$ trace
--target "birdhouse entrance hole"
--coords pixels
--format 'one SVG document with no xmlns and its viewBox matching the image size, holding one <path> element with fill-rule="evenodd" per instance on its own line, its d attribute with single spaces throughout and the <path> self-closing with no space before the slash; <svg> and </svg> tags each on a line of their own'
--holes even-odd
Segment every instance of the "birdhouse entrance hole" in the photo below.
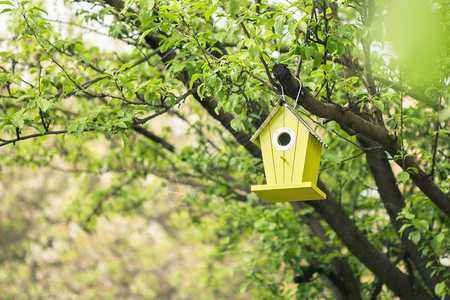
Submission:
<svg viewBox="0 0 450 300">
<path fill-rule="evenodd" d="M 290 128 L 284 127 L 283 128 L 279 128 L 274 134 L 272 139 L 274 147 L 278 150 L 282 151 L 286 151 L 292 148 L 292 147 L 295 143 L 296 137 L 295 138 L 295 133 Z"/>
<path fill-rule="evenodd" d="M 290 135 L 287 133 L 284 133 L 280 134 L 278 138 L 278 142 L 281 146 L 285 146 L 288 145 L 291 139 Z"/>
</svg>

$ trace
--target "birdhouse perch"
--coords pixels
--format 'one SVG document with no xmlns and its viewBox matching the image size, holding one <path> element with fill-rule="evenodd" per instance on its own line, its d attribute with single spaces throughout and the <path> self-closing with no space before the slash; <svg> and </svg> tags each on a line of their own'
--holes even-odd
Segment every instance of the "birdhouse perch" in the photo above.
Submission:
<svg viewBox="0 0 450 300">
<path fill-rule="evenodd" d="M 267 185 L 255 185 L 251 186 L 251 190 L 259 196 L 268 202 L 296 201 L 319 200 L 326 199 L 326 194 L 316 186 L 317 182 L 322 146 L 323 144 L 328 147 L 323 141 L 305 121 L 286 103 L 280 100 L 268 117 L 255 133 L 250 140 L 261 148 Z"/>
</svg>

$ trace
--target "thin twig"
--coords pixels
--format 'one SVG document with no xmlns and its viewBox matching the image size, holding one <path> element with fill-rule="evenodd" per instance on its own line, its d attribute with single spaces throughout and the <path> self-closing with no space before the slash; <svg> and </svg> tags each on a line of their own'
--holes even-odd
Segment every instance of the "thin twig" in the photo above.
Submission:
<svg viewBox="0 0 450 300">
<path fill-rule="evenodd" d="M 255 79 L 259 81 L 263 84 L 270 90 L 274 92 L 277 92 L 277 90 L 273 87 L 269 85 L 266 81 L 261 78 L 256 76 L 252 74 L 250 75 Z M 249 74 L 251 73 L 249 72 L 248 72 Z"/>
<path fill-rule="evenodd" d="M 340 165 L 347 161 L 352 160 L 364 154 L 366 152 L 362 151 L 357 154 L 350 157 L 342 160 L 332 165 L 326 167 L 321 171 L 324 171 L 332 168 L 338 165 Z"/>
<path fill-rule="evenodd" d="M 55 135 L 68 133 L 68 131 L 66 130 L 60 130 L 56 131 L 49 131 L 42 133 L 38 133 L 25 136 L 20 136 L 20 135 L 15 139 L 7 140 L 1 140 L 4 142 L 0 143 L 0 147 L 13 143 L 14 144 L 19 141 L 40 137 L 50 135 Z M 84 129 L 83 132 L 90 132 L 95 131 L 96 128 L 86 128 L 88 129 Z"/>
<path fill-rule="evenodd" d="M 267 64 L 261 54 L 260 53 L 259 58 L 260 60 L 263 65 L 267 76 L 271 84 L 278 89 L 279 89 L 279 85 L 273 79 Z M 241 21 L 240 25 L 245 35 L 250 39 L 251 37 L 244 23 L 242 22 Z"/>
<path fill-rule="evenodd" d="M 439 117 L 441 105 L 441 100 L 442 98 L 440 96 L 438 103 L 437 118 L 435 125 L 435 132 L 436 130 L 435 138 L 433 146 L 433 152 L 432 165 L 431 169 L 430 176 L 433 176 L 435 171 L 436 159 L 437 150 L 438 146 L 439 134 L 440 126 L 441 128 L 439 121 Z"/>
<path fill-rule="evenodd" d="M 296 70 L 294 76 L 294 77 L 299 79 L 299 75 L 301 68 L 303 60 L 302 55 L 300 55 L 297 65 Z"/>
<path fill-rule="evenodd" d="M 195 89 L 190 89 L 192 90 L 189 90 L 181 96 L 179 97 L 175 103 L 175 104 L 167 106 L 163 109 L 147 117 L 140 119 L 136 119 L 133 124 L 136 125 L 138 125 L 143 124 L 156 117 L 165 113 L 170 110 L 170 109 L 184 100 L 190 95 L 192 95 L 195 91 Z"/>
<path fill-rule="evenodd" d="M 190 34 L 191 29 L 189 25 L 185 20 L 184 16 L 180 14 L 179 15 L 187 28 L 188 30 L 188 35 L 192 37 L 195 41 L 200 50 L 201 50 L 204 57 L 207 63 L 211 70 L 213 70 L 213 68 L 208 58 L 208 55 L 206 54 L 206 50 L 204 50 L 200 43 L 195 35 L 196 34 Z M 182 33 L 183 35 L 183 32 L 179 32 Z"/>
</svg>

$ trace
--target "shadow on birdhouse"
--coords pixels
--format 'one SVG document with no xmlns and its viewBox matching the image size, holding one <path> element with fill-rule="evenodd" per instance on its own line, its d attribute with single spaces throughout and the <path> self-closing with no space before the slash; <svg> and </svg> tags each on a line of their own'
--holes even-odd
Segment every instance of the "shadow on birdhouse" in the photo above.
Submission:
<svg viewBox="0 0 450 300">
<path fill-rule="evenodd" d="M 252 137 L 251 141 L 261 148 L 267 184 L 251 186 L 251 190 L 267 202 L 320 200 L 326 199 L 326 194 L 316 186 L 317 182 L 322 146 L 323 144 L 328 147 L 314 131 L 288 104 L 283 101 L 279 101 L 274 109 Z"/>
</svg>

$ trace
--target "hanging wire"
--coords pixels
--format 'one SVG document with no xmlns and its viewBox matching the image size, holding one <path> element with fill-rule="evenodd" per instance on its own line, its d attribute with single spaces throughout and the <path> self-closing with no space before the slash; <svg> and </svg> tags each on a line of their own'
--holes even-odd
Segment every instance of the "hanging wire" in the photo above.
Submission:
<svg viewBox="0 0 450 300">
<path fill-rule="evenodd" d="M 287 104 L 287 101 L 286 101 L 284 92 L 283 85 L 279 85 L 281 86 L 282 96 L 282 97 L 285 103 L 286 102 Z"/>
<path fill-rule="evenodd" d="M 293 107 L 294 111 L 297 105 L 299 96 L 300 96 L 301 90 L 303 86 L 302 82 L 298 79 L 299 78 L 294 77 L 299 83 L 299 88 L 297 96 L 294 104 L 294 109 Z"/>
<path fill-rule="evenodd" d="M 301 90 L 303 86 L 302 82 L 297 78 L 296 79 L 299 83 L 299 88 L 297 96 L 295 100 L 293 109 L 295 110 L 295 109 L 297 105 Z M 279 85 L 281 86 L 282 96 L 283 99 L 286 104 L 287 102 L 285 98 L 285 95 L 283 85 Z"/>
</svg>

